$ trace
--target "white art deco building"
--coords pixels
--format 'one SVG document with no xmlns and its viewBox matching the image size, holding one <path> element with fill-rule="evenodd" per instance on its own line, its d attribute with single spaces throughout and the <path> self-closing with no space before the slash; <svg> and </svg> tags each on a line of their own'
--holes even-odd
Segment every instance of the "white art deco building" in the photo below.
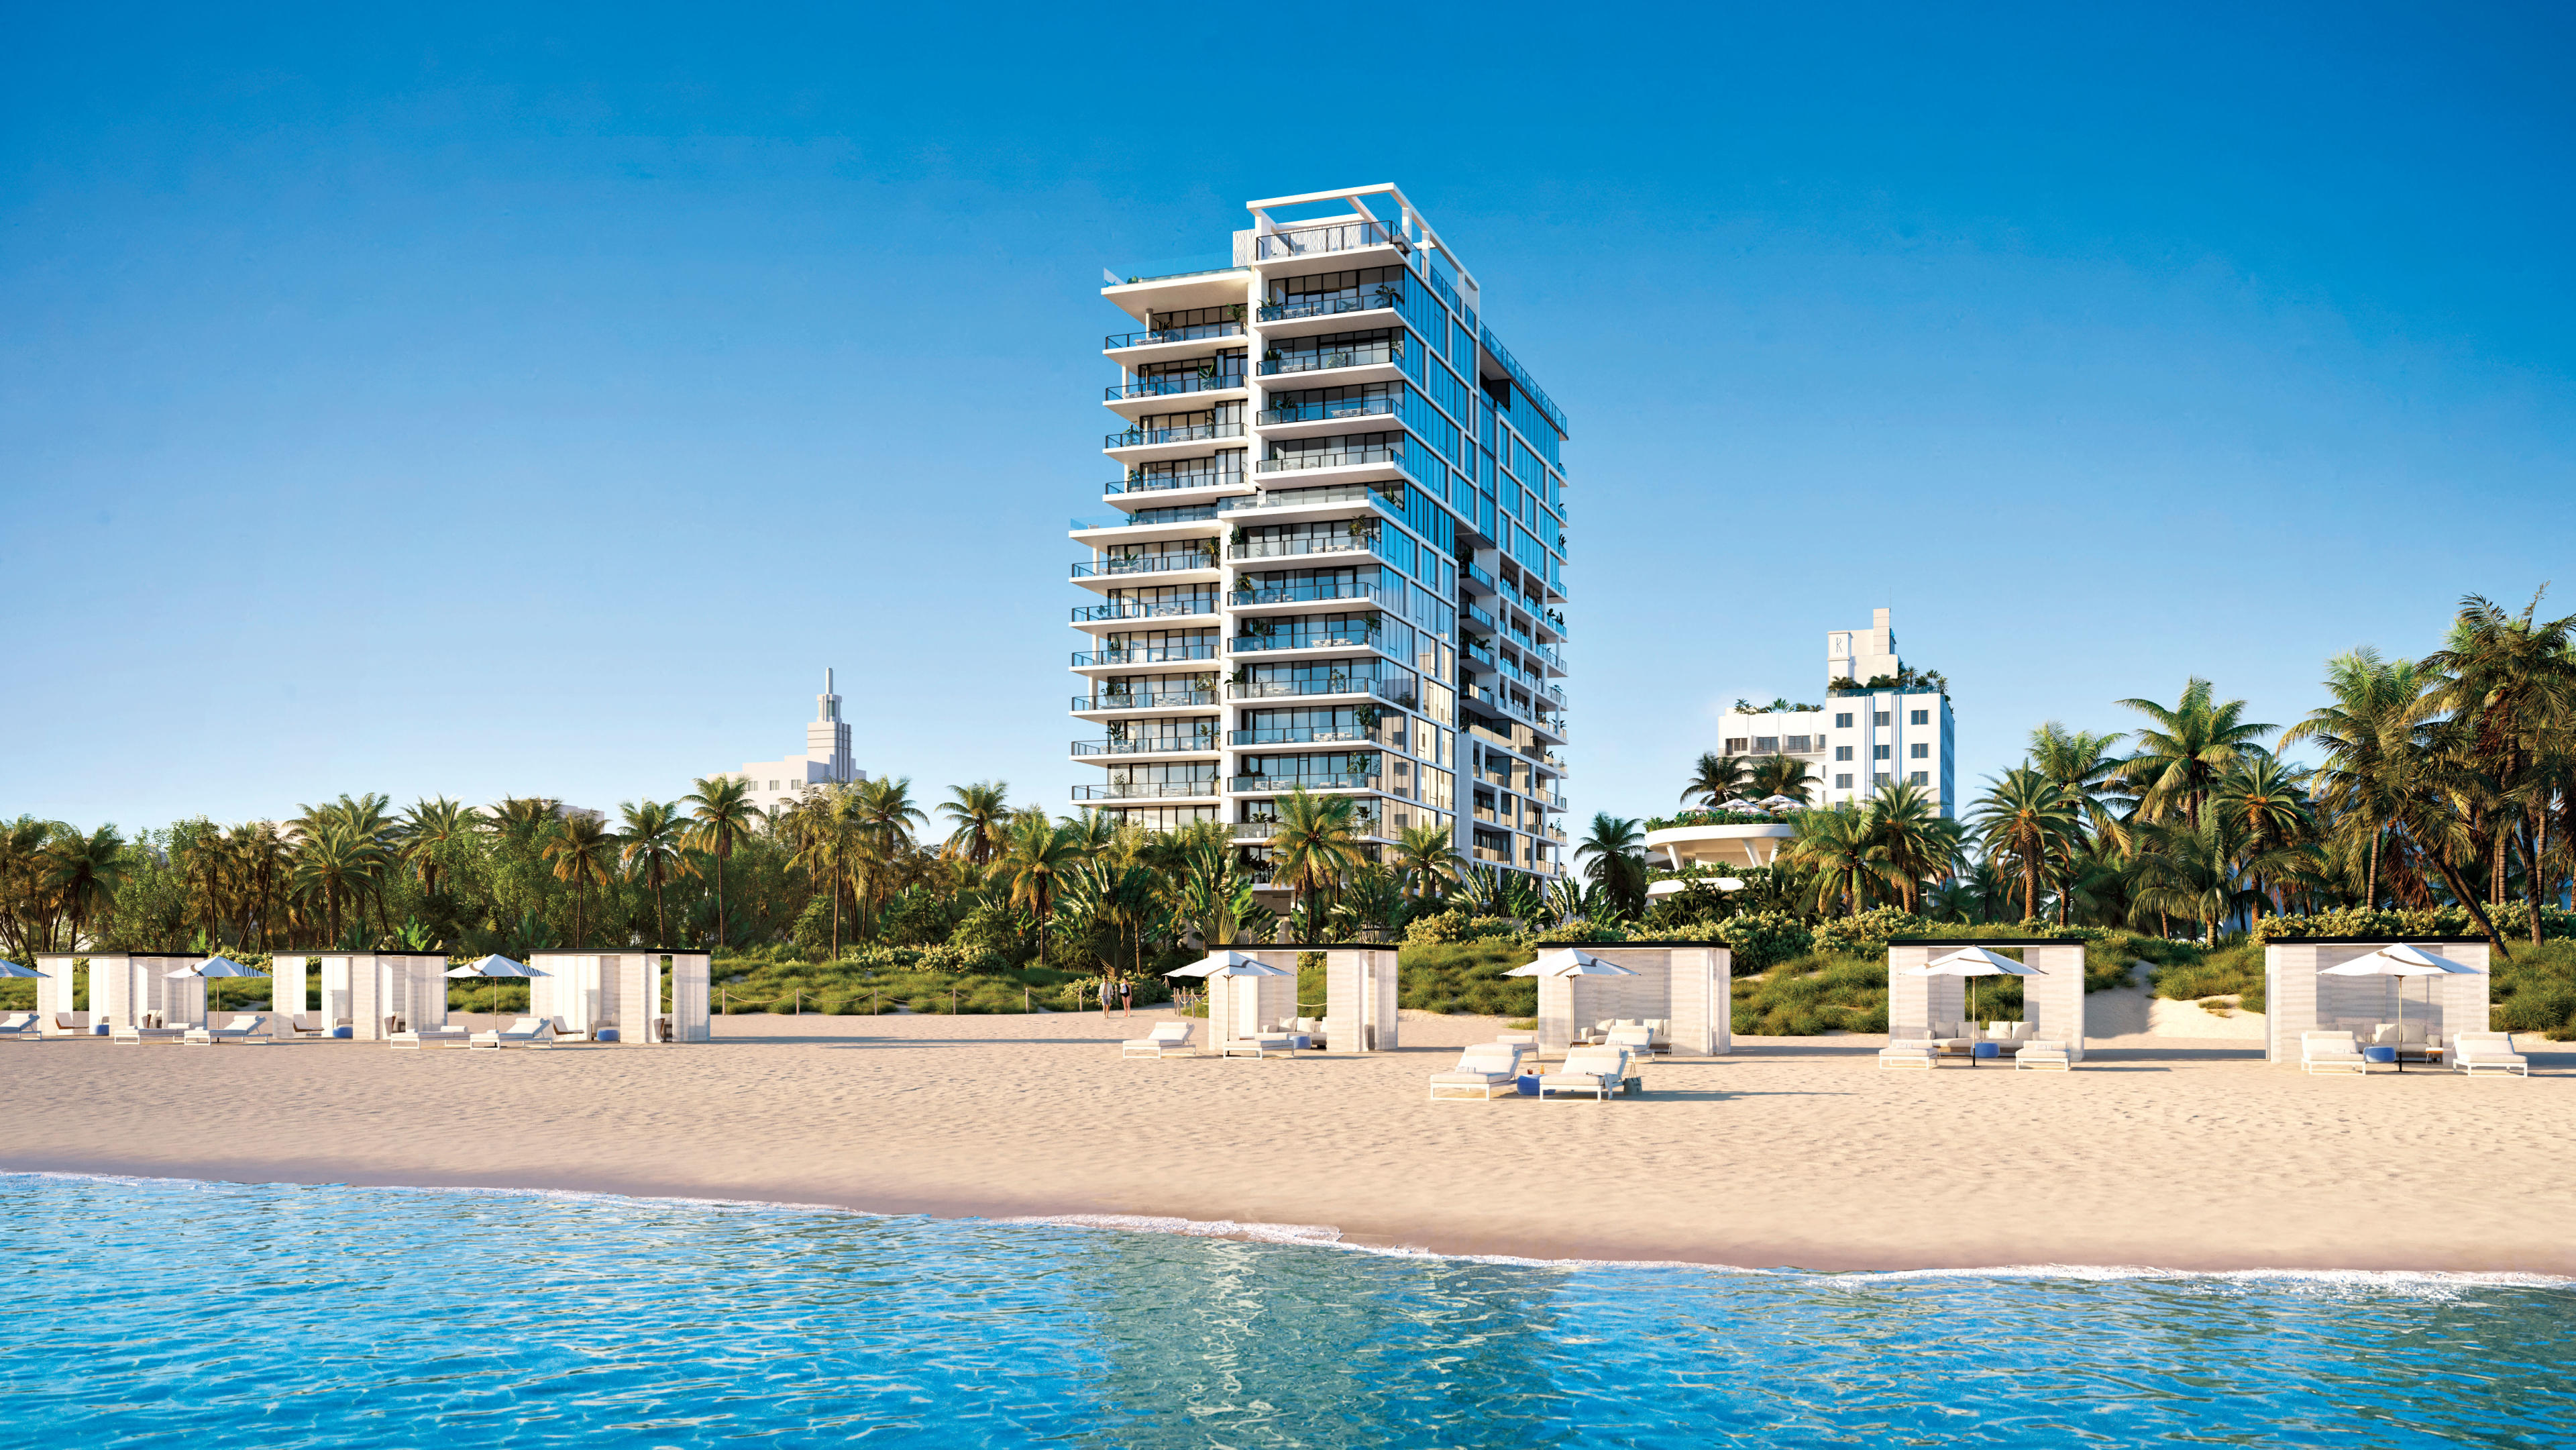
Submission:
<svg viewBox="0 0 2576 1450">
<path fill-rule="evenodd" d="M 865 781 L 867 774 L 854 768 L 850 725 L 841 717 L 842 698 L 834 691 L 833 671 L 827 668 L 824 693 L 816 697 L 816 716 L 806 727 L 806 753 L 774 761 L 747 763 L 732 774 L 746 782 L 751 803 L 765 812 L 774 812 L 792 803 L 799 792 L 811 785 Z"/>
<path fill-rule="evenodd" d="M 1135 325 L 1105 339 L 1118 379 L 1105 389 L 1108 514 L 1074 521 L 1071 537 L 1091 552 L 1071 573 L 1088 597 L 1075 610 L 1075 761 L 1101 772 L 1073 792 L 1079 806 L 1154 828 L 1218 819 L 1258 858 L 1282 793 L 1296 787 L 1354 797 L 1366 839 L 1383 846 L 1409 825 L 1440 825 L 1471 859 L 1548 876 L 1564 870 L 1564 416 L 1495 335 L 1477 278 L 1393 185 L 1252 201 L 1249 225 L 1212 256 L 1135 269 L 1102 291 Z"/>
</svg>

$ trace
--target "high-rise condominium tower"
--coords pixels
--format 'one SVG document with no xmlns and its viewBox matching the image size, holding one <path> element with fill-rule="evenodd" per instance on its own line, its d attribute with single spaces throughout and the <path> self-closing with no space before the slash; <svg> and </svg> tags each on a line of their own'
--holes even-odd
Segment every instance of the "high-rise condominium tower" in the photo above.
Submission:
<svg viewBox="0 0 2576 1450">
<path fill-rule="evenodd" d="M 1090 597 L 1071 614 L 1079 631 L 1076 762 L 1104 767 L 1102 780 L 1074 789 L 1083 807 L 1157 829 L 1219 819 L 1257 862 L 1290 790 L 1351 796 L 1364 838 L 1382 858 L 1407 827 L 1437 826 L 1472 860 L 1549 877 L 1564 871 L 1563 714 L 1564 418 L 1487 322 L 1479 280 L 1393 185 L 1252 201 L 1250 225 L 1214 256 L 1140 268 L 1102 291 L 1137 324 L 1105 340 L 1119 379 L 1106 388 L 1109 515 L 1076 521 L 1071 537 L 1094 552 L 1071 572 Z"/>
</svg>

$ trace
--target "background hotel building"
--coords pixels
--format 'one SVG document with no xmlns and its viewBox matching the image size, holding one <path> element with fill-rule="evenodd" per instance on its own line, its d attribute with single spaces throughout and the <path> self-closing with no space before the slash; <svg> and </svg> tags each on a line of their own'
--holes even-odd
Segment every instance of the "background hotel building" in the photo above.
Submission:
<svg viewBox="0 0 2576 1450">
<path fill-rule="evenodd" d="M 792 803 L 797 794 L 811 784 L 864 782 L 866 774 L 854 768 L 850 726 L 841 716 L 842 697 L 834 692 L 833 672 L 827 667 L 824 692 L 816 698 L 816 716 L 808 725 L 806 754 L 775 761 L 749 763 L 730 773 L 746 782 L 751 803 L 765 812 L 774 812 Z"/>
<path fill-rule="evenodd" d="M 1935 794 L 1940 815 L 1956 815 L 1954 727 L 1949 701 L 1940 679 L 1910 673 L 1899 658 L 1888 609 L 1877 609 L 1868 631 L 1834 631 L 1827 635 L 1827 700 L 1822 708 L 1757 711 L 1730 710 L 1720 718 L 1721 753 L 1754 757 L 1784 754 L 1803 761 L 1818 781 L 1812 797 L 1817 804 L 1866 799 L 1879 784 L 1904 780 Z M 1904 682 L 1870 689 L 1872 680 Z"/>
<path fill-rule="evenodd" d="M 1074 788 L 1081 807 L 1156 828 L 1215 818 L 1257 855 L 1283 792 L 1295 786 L 1354 797 L 1366 840 L 1383 845 L 1408 825 L 1439 824 L 1471 859 L 1550 876 L 1563 870 L 1563 694 L 1564 418 L 1486 322 L 1479 281 L 1394 186 L 1384 185 L 1250 202 L 1251 225 L 1214 256 L 1136 269 L 1102 291 L 1138 325 L 1105 340 L 1120 379 L 1106 388 L 1109 514 L 1075 521 L 1071 537 L 1093 552 L 1071 575 L 1090 594 L 1071 620 L 1088 637 L 1074 654 L 1075 762 L 1102 767 L 1099 781 Z"/>
</svg>

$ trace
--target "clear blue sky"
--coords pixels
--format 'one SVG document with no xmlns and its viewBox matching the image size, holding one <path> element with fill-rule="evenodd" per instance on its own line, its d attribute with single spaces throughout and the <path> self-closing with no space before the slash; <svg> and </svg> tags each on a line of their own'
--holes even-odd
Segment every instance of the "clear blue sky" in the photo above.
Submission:
<svg viewBox="0 0 2576 1450">
<path fill-rule="evenodd" d="M 1486 4 L 1370 22 L 1046 8 L 231 10 L 19 6 L 0 54 L 0 464 L 0 811 L 127 825 L 273 815 L 340 792 L 555 795 L 605 807 L 798 746 L 823 665 L 839 668 L 862 764 L 923 788 L 990 776 L 1065 810 L 1069 515 L 1098 511 L 1103 266 L 1220 246 L 1248 198 L 1389 179 L 1403 185 L 1485 280 L 1492 322 L 1570 415 L 1576 809 L 1664 810 L 1726 701 L 1819 692 L 1823 634 L 1892 604 L 1907 657 L 1952 679 L 1967 785 L 2015 760 L 2034 722 L 2122 727 L 2121 696 L 2171 697 L 2196 672 L 2280 722 L 2309 706 L 2325 655 L 2359 643 L 2421 653 L 2464 591 L 2521 600 L 2552 577 L 2576 611 L 2570 21 L 2547 10 L 2219 7 L 2072 19 L 2061 6 L 1937 16 L 1910 5 L 1784 22 L 1772 6 L 1617 13 Z"/>
</svg>

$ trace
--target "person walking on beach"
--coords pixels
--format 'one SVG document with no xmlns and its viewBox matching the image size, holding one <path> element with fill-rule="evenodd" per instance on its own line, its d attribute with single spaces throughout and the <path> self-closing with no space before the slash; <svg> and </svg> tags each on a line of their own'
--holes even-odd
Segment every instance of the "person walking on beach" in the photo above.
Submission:
<svg viewBox="0 0 2576 1450">
<path fill-rule="evenodd" d="M 1109 978 L 1105 976 L 1099 980 L 1098 991 L 1101 1014 L 1105 1021 L 1109 1018 L 1112 995 L 1112 987 Z"/>
<path fill-rule="evenodd" d="M 1134 991 L 1133 984 L 1122 980 L 1119 986 L 1120 1012 L 1122 1019 L 1132 1017 L 1132 1007 Z"/>
</svg>

